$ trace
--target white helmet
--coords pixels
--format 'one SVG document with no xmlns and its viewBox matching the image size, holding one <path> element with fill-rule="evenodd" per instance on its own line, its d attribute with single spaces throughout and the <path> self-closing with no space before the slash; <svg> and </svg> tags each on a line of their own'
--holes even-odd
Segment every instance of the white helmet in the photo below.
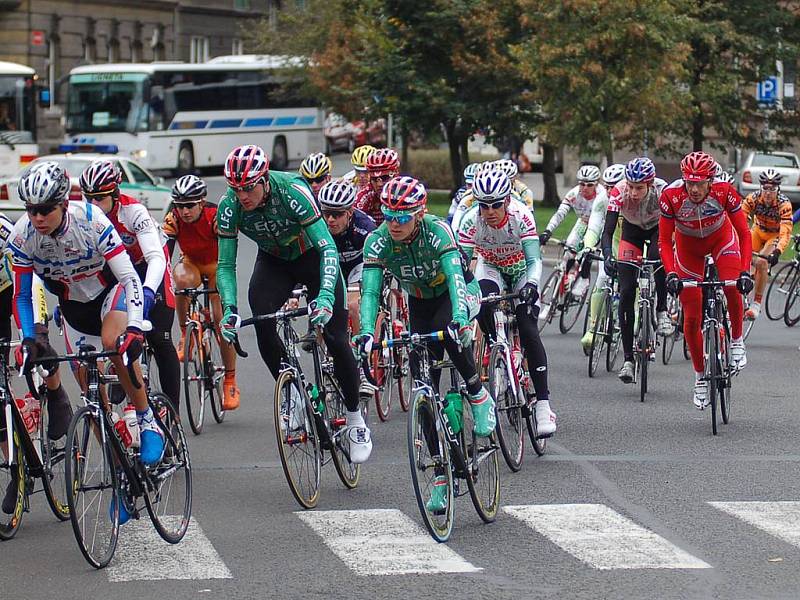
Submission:
<svg viewBox="0 0 800 600">
<path fill-rule="evenodd" d="M 71 186 L 69 177 L 63 167 L 53 161 L 46 161 L 34 165 L 22 175 L 18 185 L 19 198 L 27 205 L 37 205 L 56 204 L 67 200 Z"/>
<path fill-rule="evenodd" d="M 715 161 L 715 170 L 714 177 L 717 178 L 721 177 L 724 172 L 725 172 L 722 166 L 719 162 Z"/>
<path fill-rule="evenodd" d="M 516 162 L 512 160 L 508 159 L 499 159 L 492 163 L 493 168 L 499 170 L 503 172 L 513 181 L 517 177 L 518 173 L 518 168 Z"/>
<path fill-rule="evenodd" d="M 507 174 L 500 170 L 496 169 L 481 169 L 475 178 L 473 185 L 472 192 L 475 198 L 478 202 L 487 201 L 495 201 L 504 200 L 509 197 L 512 190 L 511 180 Z"/>
<path fill-rule="evenodd" d="M 336 210 L 344 210 L 352 207 L 356 199 L 358 189 L 352 184 L 342 180 L 336 180 L 327 183 L 318 191 L 317 200 L 321 207 Z"/>
<path fill-rule="evenodd" d="M 604 183 L 608 185 L 613 185 L 622 180 L 625 175 L 625 165 L 617 163 L 611 165 L 605 169 L 602 175 L 603 184 Z"/>
<path fill-rule="evenodd" d="M 600 179 L 601 175 L 599 168 L 593 165 L 584 165 L 579 168 L 577 175 L 577 180 L 580 182 L 596 182 Z"/>
<path fill-rule="evenodd" d="M 464 180 L 467 185 L 471 185 L 473 182 L 477 172 L 480 169 L 481 163 L 469 163 L 465 168 L 463 172 Z"/>
<path fill-rule="evenodd" d="M 719 180 L 726 183 L 733 184 L 735 183 L 735 179 L 734 179 L 733 175 L 726 171 L 723 171 L 720 175 L 715 178 Z"/>
</svg>

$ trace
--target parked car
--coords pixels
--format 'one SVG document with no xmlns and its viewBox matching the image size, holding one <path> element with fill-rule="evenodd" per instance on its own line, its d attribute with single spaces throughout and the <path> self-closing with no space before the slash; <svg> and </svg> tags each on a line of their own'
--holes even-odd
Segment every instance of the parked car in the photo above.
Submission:
<svg viewBox="0 0 800 600">
<path fill-rule="evenodd" d="M 760 173 L 769 168 L 773 168 L 783 175 L 783 181 L 781 185 L 781 191 L 795 204 L 800 204 L 800 161 L 797 155 L 789 152 L 775 152 L 771 153 L 757 152 L 751 152 L 746 158 L 741 168 L 735 175 L 738 182 L 738 190 L 743 197 L 760 188 L 759 178 Z"/>
<path fill-rule="evenodd" d="M 383 118 L 372 121 L 357 120 L 350 122 L 344 117 L 336 113 L 328 113 L 323 130 L 326 142 L 326 155 L 336 151 L 344 151 L 351 153 L 356 147 L 367 144 L 375 146 L 385 146 L 387 138 L 386 122 Z"/>
<path fill-rule="evenodd" d="M 17 173 L 14 177 L 0 181 L 0 211 L 7 212 L 22 211 L 23 207 L 18 195 L 17 186 L 21 175 L 33 165 L 45 161 L 54 161 L 63 166 L 70 177 L 71 187 L 69 200 L 83 200 L 79 185 L 79 177 L 83 170 L 92 162 L 99 159 L 106 159 L 114 161 L 119 165 L 122 174 L 121 191 L 143 203 L 151 212 L 160 217 L 171 201 L 170 188 L 164 185 L 164 178 L 156 176 L 133 160 L 115 155 L 91 154 L 60 154 L 41 156 Z"/>
</svg>

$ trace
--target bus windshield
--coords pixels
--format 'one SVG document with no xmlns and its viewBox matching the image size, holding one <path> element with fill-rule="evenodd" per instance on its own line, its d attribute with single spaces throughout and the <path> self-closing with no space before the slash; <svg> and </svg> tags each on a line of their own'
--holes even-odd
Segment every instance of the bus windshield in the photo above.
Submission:
<svg viewBox="0 0 800 600">
<path fill-rule="evenodd" d="M 31 79 L 17 76 L 0 76 L 0 139 L 13 138 L 13 143 L 33 143 L 35 134 L 33 89 Z"/>
<path fill-rule="evenodd" d="M 147 130 L 147 105 L 144 100 L 146 84 L 148 76 L 142 73 L 98 73 L 74 75 L 70 77 L 70 84 L 66 118 L 66 129 L 67 133 L 80 132 L 84 133 L 101 132 L 131 132 Z"/>
</svg>

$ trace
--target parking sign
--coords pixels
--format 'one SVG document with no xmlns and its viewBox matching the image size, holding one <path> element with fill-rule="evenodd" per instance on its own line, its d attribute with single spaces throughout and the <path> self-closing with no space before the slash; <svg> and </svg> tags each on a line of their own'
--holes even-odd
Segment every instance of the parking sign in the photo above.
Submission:
<svg viewBox="0 0 800 600">
<path fill-rule="evenodd" d="M 772 76 L 757 84 L 757 101 L 764 104 L 773 104 L 777 101 L 778 87 L 778 79 L 776 76 Z"/>
</svg>

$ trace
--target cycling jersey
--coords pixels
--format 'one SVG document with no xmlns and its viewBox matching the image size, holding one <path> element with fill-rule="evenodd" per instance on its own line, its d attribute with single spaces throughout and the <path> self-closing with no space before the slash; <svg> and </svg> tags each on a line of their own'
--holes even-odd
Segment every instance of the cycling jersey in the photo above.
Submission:
<svg viewBox="0 0 800 600">
<path fill-rule="evenodd" d="M 522 201 L 526 205 L 533 210 L 533 203 L 534 201 L 533 194 L 529 187 L 518 178 L 513 180 L 512 185 L 514 190 Z"/>
<path fill-rule="evenodd" d="M 462 219 L 458 233 L 459 244 L 470 260 L 476 250 L 484 263 L 499 270 L 502 275 L 510 279 L 513 286 L 520 286 L 530 282 L 538 285 L 542 268 L 537 231 L 533 215 L 527 207 L 517 202 L 511 202 L 507 206 L 505 220 L 497 227 L 489 226 L 480 215 L 478 206 L 472 207 Z"/>
<path fill-rule="evenodd" d="M 62 225 L 54 234 L 44 235 L 37 232 L 26 214 L 19 219 L 10 235 L 16 284 L 15 297 L 24 337 L 34 337 L 31 286 L 34 272 L 42 278 L 48 290 L 59 297 L 59 301 L 73 301 L 79 303 L 88 303 L 110 290 L 117 280 L 125 287 L 128 325 L 141 328 L 143 299 L 140 281 L 122 242 L 113 225 L 102 211 L 85 202 L 70 201 Z"/>
<path fill-rule="evenodd" d="M 12 285 L 11 256 L 11 252 L 7 247 L 12 229 L 13 230 L 14 225 L 2 212 L 0 215 L 0 293 Z"/>
<path fill-rule="evenodd" d="M 301 176 L 284 172 L 270 171 L 268 176 L 269 182 L 269 192 L 264 203 L 250 212 L 244 210 L 233 190 L 229 189 L 220 202 L 217 214 L 217 223 L 219 235 L 219 255 L 217 277 L 218 287 L 224 306 L 237 306 L 236 260 L 239 232 L 256 242 L 260 250 L 281 260 L 293 261 L 315 247 L 319 252 L 320 290 L 318 298 L 333 306 L 335 286 L 340 275 L 339 259 L 335 244 L 321 216 L 310 189 Z"/>
<path fill-rule="evenodd" d="M 370 184 L 367 186 L 359 189 L 354 206 L 372 218 L 376 225 L 379 225 L 383 222 L 384 218 L 381 208 L 380 195 L 374 192 Z"/>
<path fill-rule="evenodd" d="M 446 219 L 448 223 L 452 223 L 455 213 L 461 201 L 467 192 L 471 189 L 471 184 L 470 186 L 464 185 L 459 188 L 454 195 L 451 201 L 451 204 L 448 210 L 447 218 Z"/>
<path fill-rule="evenodd" d="M 587 198 L 580 193 L 580 186 L 576 186 L 567 193 L 556 211 L 548 223 L 546 230 L 552 232 L 557 228 L 568 214 L 570 210 L 574 210 L 578 218 L 579 222 L 583 222 L 584 228 L 588 225 L 594 203 L 598 201 L 603 203 L 607 202 L 607 195 L 605 190 L 600 184 L 595 187 L 596 192 L 593 198 Z"/>
<path fill-rule="evenodd" d="M 454 231 L 460 230 L 460 223 L 467 211 L 471 208 L 475 202 L 472 187 L 464 192 L 459 201 L 452 218 L 452 226 Z M 511 199 L 529 208 L 533 213 L 533 208 L 532 195 L 526 200 L 513 188 L 510 195 Z"/>
<path fill-rule="evenodd" d="M 201 265 L 217 264 L 218 252 L 217 206 L 212 204 L 206 204 L 197 220 L 191 223 L 184 222 L 176 213 L 174 209 L 167 214 L 162 225 L 162 231 L 170 239 L 175 241 L 179 244 L 182 256 L 186 257 L 193 263 Z"/>
<path fill-rule="evenodd" d="M 793 227 L 792 218 L 792 206 L 788 198 L 783 194 L 779 194 L 774 204 L 768 203 L 760 190 L 747 195 L 742 204 L 742 208 L 747 218 L 752 218 L 754 222 L 753 229 L 766 235 L 762 237 L 777 237 L 777 249 L 783 252 L 790 241 Z"/>
<path fill-rule="evenodd" d="M 659 200 L 661 193 L 667 184 L 663 179 L 655 178 L 652 183 L 650 188 L 644 198 L 637 202 L 630 195 L 630 187 L 627 180 L 623 179 L 610 190 L 607 208 L 608 212 L 615 212 L 620 214 L 626 221 L 643 229 L 648 230 L 658 225 L 660 214 Z"/>
<path fill-rule="evenodd" d="M 338 236 L 332 235 L 338 251 L 340 265 L 345 281 L 349 281 L 349 277 L 354 268 L 363 263 L 363 247 L 368 234 L 376 228 L 374 221 L 362 211 L 355 209 L 348 228 Z"/>
</svg>

